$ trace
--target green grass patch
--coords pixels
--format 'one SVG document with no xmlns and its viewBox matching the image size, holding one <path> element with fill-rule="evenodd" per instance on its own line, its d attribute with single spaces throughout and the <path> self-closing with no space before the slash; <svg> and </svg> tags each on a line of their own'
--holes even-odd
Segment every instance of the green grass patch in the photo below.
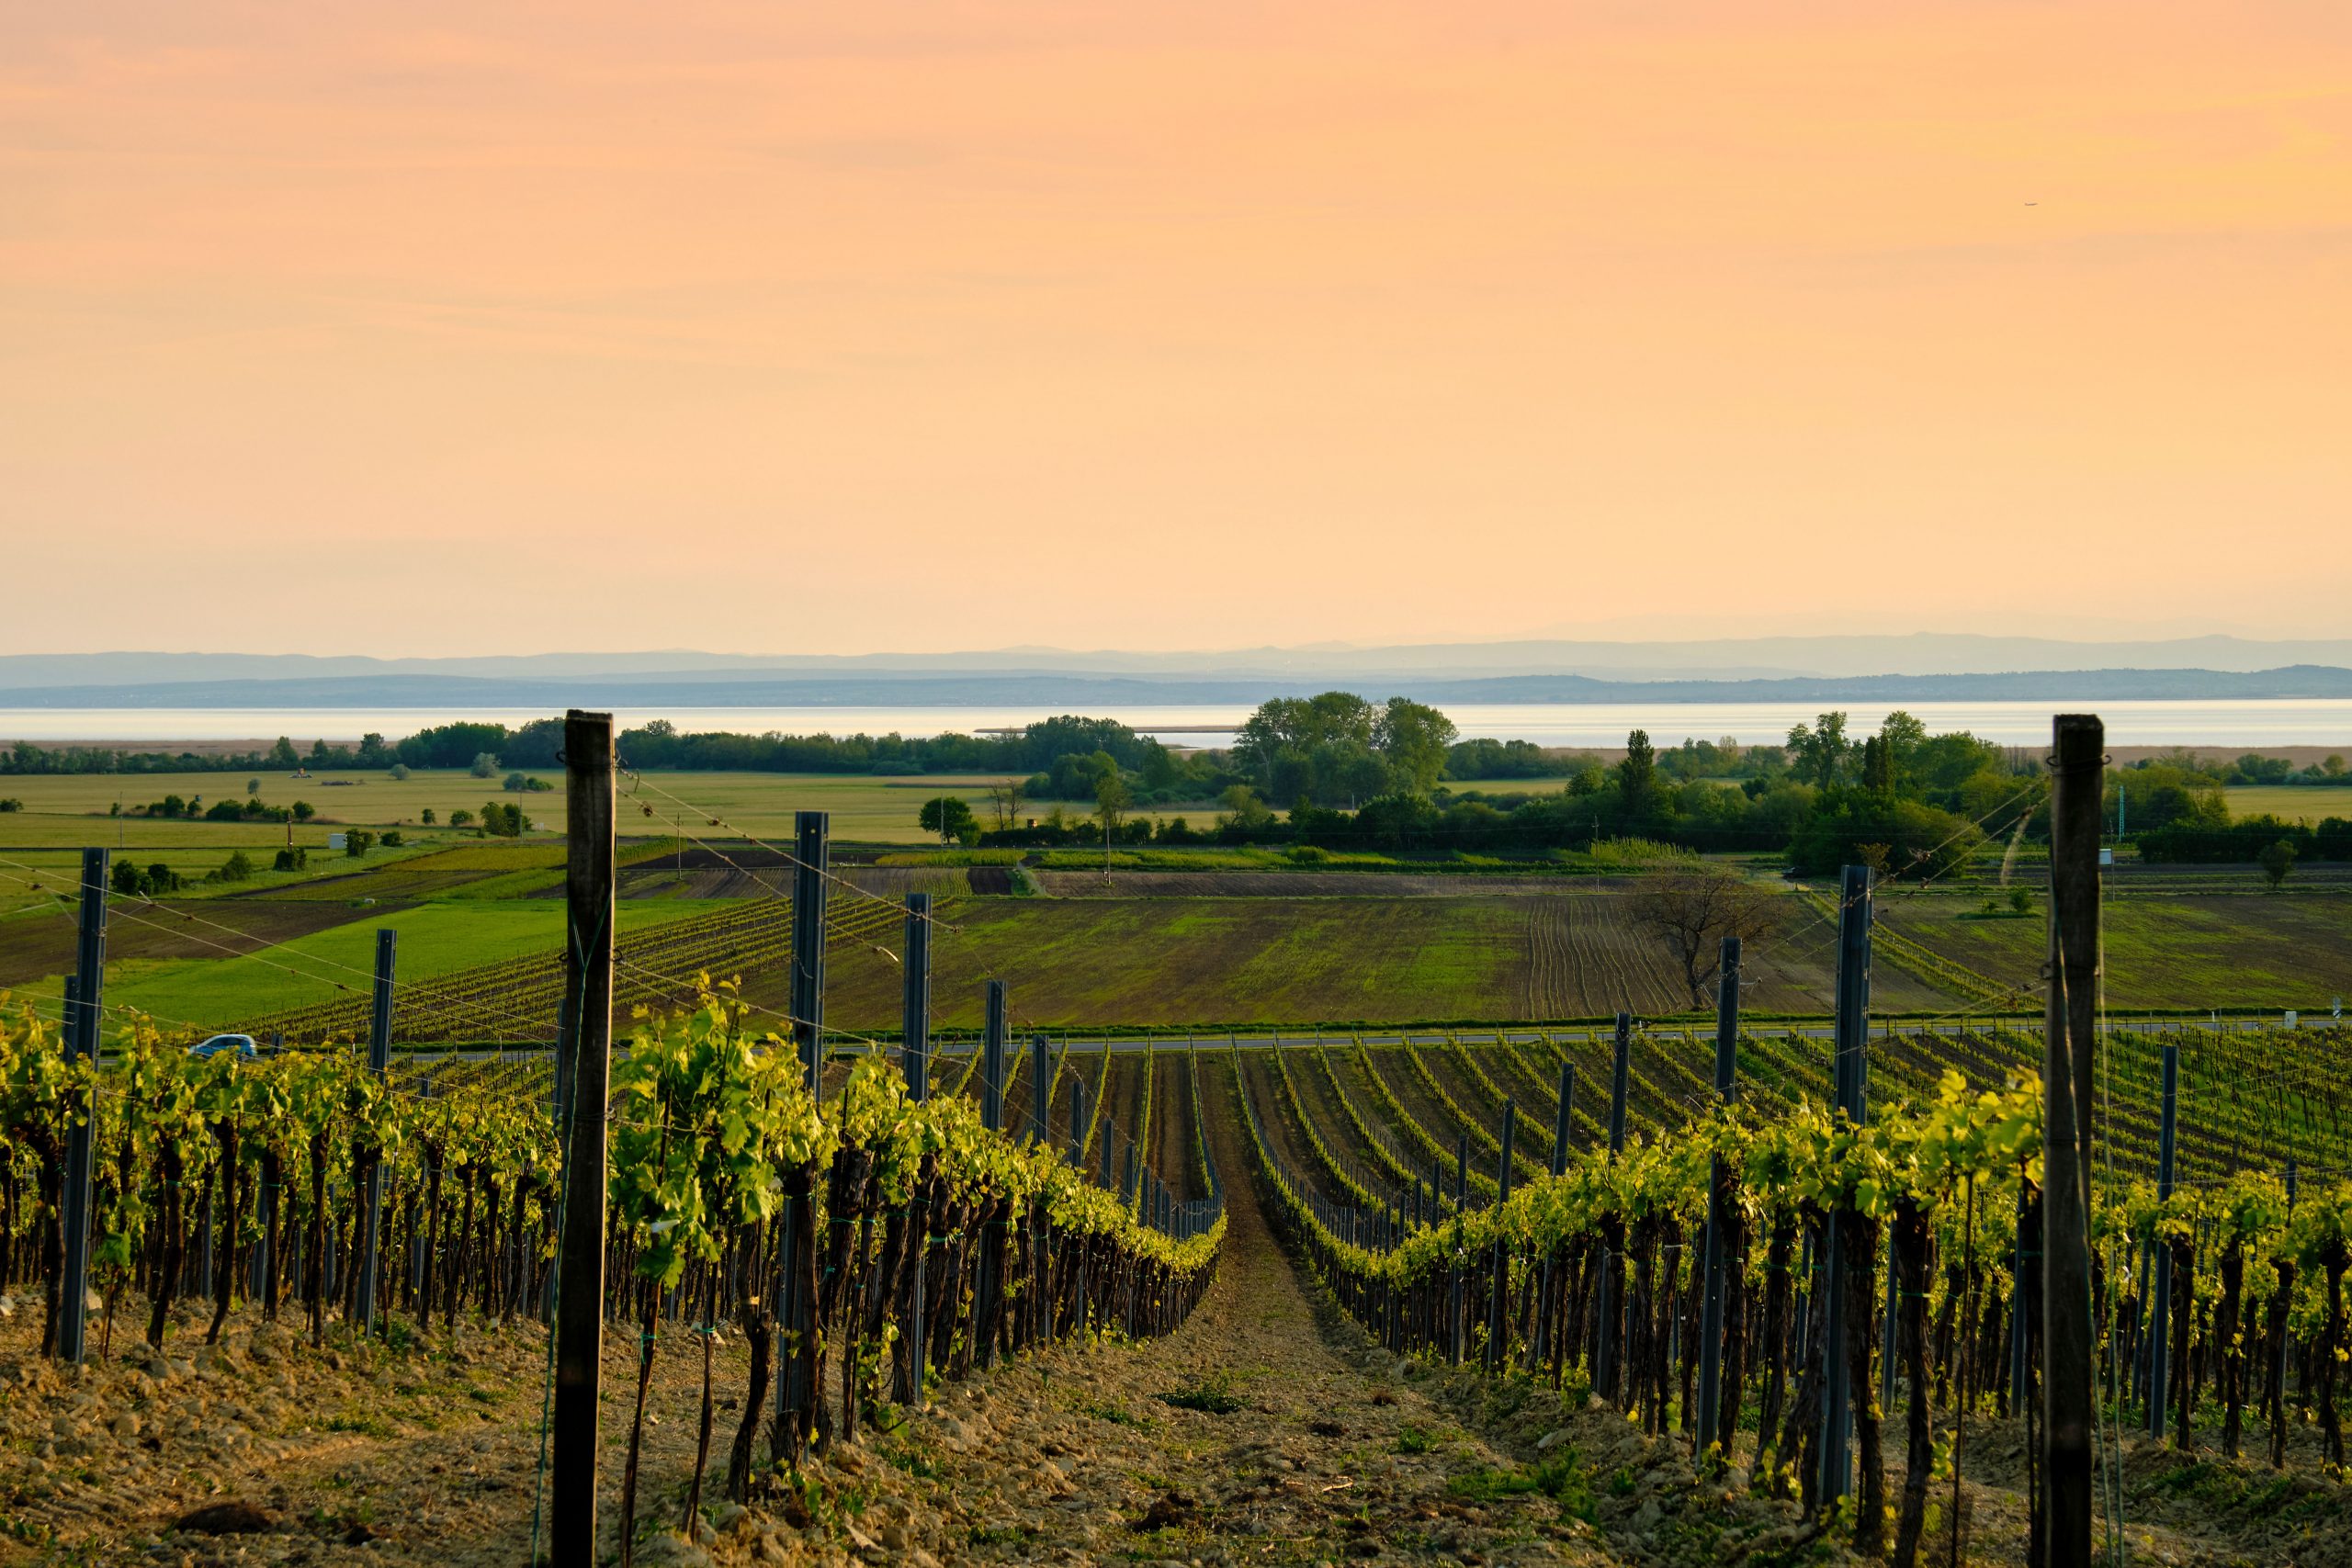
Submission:
<svg viewBox="0 0 2352 1568">
<path fill-rule="evenodd" d="M 1449 1494 L 1468 1502 L 1489 1502 L 1513 1496 L 1540 1495 L 1552 1499 L 1566 1516 L 1590 1523 L 1597 1517 L 1597 1506 L 1589 1477 L 1573 1448 L 1562 1448 L 1532 1467 L 1509 1469 L 1483 1466 L 1455 1475 L 1448 1481 Z"/>
<path fill-rule="evenodd" d="M 885 867 L 946 867 L 1008 866 L 1019 863 L 1026 852 L 1016 849 L 944 848 L 933 851 L 893 852 L 876 856 L 873 863 Z"/>
<path fill-rule="evenodd" d="M 1177 1389 L 1159 1393 L 1154 1396 L 1170 1406 L 1220 1416 L 1231 1414 L 1245 1407 L 1246 1402 L 1232 1392 L 1232 1381 L 1229 1375 L 1220 1372 L 1198 1379 Z"/>
</svg>

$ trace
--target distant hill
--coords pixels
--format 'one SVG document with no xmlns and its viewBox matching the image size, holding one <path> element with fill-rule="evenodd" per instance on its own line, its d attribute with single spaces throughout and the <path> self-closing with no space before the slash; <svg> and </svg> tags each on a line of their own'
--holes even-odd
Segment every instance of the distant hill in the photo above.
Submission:
<svg viewBox="0 0 2352 1568">
<path fill-rule="evenodd" d="M 1191 705 L 1237 711 L 1264 700 L 1341 686 L 1375 697 L 1398 694 L 1437 704 L 1837 702 L 1882 703 L 1975 700 L 2289 699 L 2352 698 L 2352 668 L 2303 664 L 2243 672 L 2198 668 L 2052 670 L 1986 673 L 1632 680 L 1555 673 L 1449 678 L 1426 672 L 1349 677 L 1081 674 L 1049 671 L 953 672 L 918 671 L 787 675 L 757 671 L 508 675 L 380 673 L 173 680 L 0 688 L 0 706 L 26 709 L 111 708 L 537 708 L 554 711 L 570 705 L 699 708 L 1004 705 L 1113 713 L 1134 706 Z"/>
<path fill-rule="evenodd" d="M 1255 691 L 1373 684 L 1401 691 L 1408 680 L 1448 682 L 1519 678 L 1609 682 L 1917 677 L 2091 671 L 2266 675 L 2300 667 L 2352 668 L 2352 638 L 2269 641 L 2222 636 L 2134 641 L 2084 641 L 1922 632 L 1908 636 L 1782 637 L 1665 641 L 1533 640 L 1351 647 L 1328 646 L 1160 652 L 1023 647 L 935 654 L 748 655 L 675 650 L 392 659 L 170 651 L 0 655 L 0 705 L 21 705 L 28 691 L 217 687 L 225 682 L 259 682 L 308 694 L 270 701 L 384 702 L 357 685 L 323 699 L 333 688 L 283 683 L 405 678 L 522 682 L 530 689 L 584 680 L 707 686 L 920 677 L 941 682 L 982 676 L 1193 682 L 1199 693 L 1233 682 Z M 732 701 L 769 704 L 779 698 L 737 694 Z M 1221 693 L 1172 700 L 1231 700 Z"/>
</svg>

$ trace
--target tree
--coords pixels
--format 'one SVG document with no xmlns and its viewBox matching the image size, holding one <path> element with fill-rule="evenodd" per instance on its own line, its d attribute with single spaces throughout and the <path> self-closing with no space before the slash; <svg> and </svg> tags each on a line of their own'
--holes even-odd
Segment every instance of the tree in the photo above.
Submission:
<svg viewBox="0 0 2352 1568">
<path fill-rule="evenodd" d="M 116 894 L 130 897 L 138 897 L 145 892 L 144 878 L 136 864 L 127 860 L 114 862 L 110 874 L 111 886 Z"/>
<path fill-rule="evenodd" d="M 1852 748 L 1846 736 L 1847 716 L 1843 711 L 1820 714 L 1812 727 L 1800 723 L 1790 729 L 1787 742 L 1792 770 L 1803 780 L 1824 787 L 1840 781 Z"/>
<path fill-rule="evenodd" d="M 1729 935 L 1747 939 L 1763 930 L 1771 913 L 1770 897 L 1733 874 L 1705 866 L 1644 877 L 1629 898 L 1629 908 L 1636 925 L 1668 942 L 1683 968 L 1693 1010 L 1708 1006 L 1707 987 L 1719 969 L 1721 941 Z"/>
<path fill-rule="evenodd" d="M 1645 731 L 1635 729 L 1629 733 L 1626 757 L 1617 764 L 1621 796 L 1627 821 L 1637 823 L 1650 816 L 1656 805 L 1656 757 L 1653 746 Z"/>
<path fill-rule="evenodd" d="M 364 856 L 375 841 L 375 835 L 369 830 L 352 829 L 345 831 L 345 854 L 351 857 Z"/>
<path fill-rule="evenodd" d="M 1895 770 L 1893 746 L 1883 736 L 1867 738 L 1863 744 L 1862 774 L 1863 787 L 1870 794 L 1883 797 L 1892 796 L 1895 790 Z"/>
<path fill-rule="evenodd" d="M 1458 736 L 1453 721 L 1433 707 L 1400 697 L 1391 697 L 1374 722 L 1372 747 L 1387 767 L 1389 790 L 1400 794 L 1424 795 L 1432 789 L 1444 771 L 1448 751 Z"/>
<path fill-rule="evenodd" d="M 1929 738 L 1925 723 L 1904 710 L 1894 710 L 1887 715 L 1881 725 L 1878 738 L 1885 754 L 1891 785 L 1907 782 L 1914 758 L 1927 743 Z"/>
<path fill-rule="evenodd" d="M 471 825 L 474 819 L 472 812 L 467 808 L 453 808 L 449 814 L 448 825 L 454 828 L 462 828 Z"/>
<path fill-rule="evenodd" d="M 1019 809 L 1027 785 L 1024 780 L 1007 778 L 986 786 L 996 827 L 1001 831 L 1019 826 Z"/>
<path fill-rule="evenodd" d="M 470 776 L 480 779 L 486 779 L 497 776 L 499 769 L 499 759 L 492 753 L 483 751 L 476 754 L 469 767 Z"/>
<path fill-rule="evenodd" d="M 221 882 L 237 882 L 248 879 L 253 875 L 255 868 L 251 859 L 241 850 L 233 852 L 215 874 Z"/>
<path fill-rule="evenodd" d="M 967 840 L 978 834 L 978 824 L 967 803 L 955 795 L 940 795 L 923 803 L 919 813 L 919 825 L 924 829 L 937 834 L 944 842 Z"/>
<path fill-rule="evenodd" d="M 2298 857 L 2296 846 L 2292 841 L 2282 839 L 2274 841 L 2261 850 L 2256 856 L 2257 863 L 2267 878 L 2271 887 L 2275 890 L 2280 887 L 2295 865 Z"/>
<path fill-rule="evenodd" d="M 1220 798 L 1225 810 L 1218 819 L 1220 827 L 1233 827 L 1247 832 L 1261 828 L 1273 815 L 1250 786 L 1245 784 L 1227 785 Z"/>
<path fill-rule="evenodd" d="M 298 768 L 300 764 L 300 758 L 288 737 L 280 736 L 268 754 L 267 761 L 272 768 Z"/>
<path fill-rule="evenodd" d="M 407 764 L 395 762 L 388 771 L 389 777 L 395 781 L 406 781 L 411 775 L 411 771 Z"/>
<path fill-rule="evenodd" d="M 298 821 L 307 822 L 314 816 L 314 808 L 307 802 L 297 800 L 292 804 L 291 810 L 294 819 Z"/>
<path fill-rule="evenodd" d="M 1111 846 L 1133 797 L 1125 784 L 1115 773 L 1101 781 L 1097 787 L 1095 818 L 1102 826 L 1105 856 L 1104 864 L 1104 880 L 1110 881 Z"/>
<path fill-rule="evenodd" d="M 258 796 L 262 786 L 262 781 L 257 777 L 252 777 L 247 780 L 245 786 L 246 792 L 249 796 Z"/>
<path fill-rule="evenodd" d="M 435 809 L 430 807 L 426 807 L 422 810 L 420 818 L 422 825 L 428 826 L 435 825 L 436 820 Z"/>
</svg>

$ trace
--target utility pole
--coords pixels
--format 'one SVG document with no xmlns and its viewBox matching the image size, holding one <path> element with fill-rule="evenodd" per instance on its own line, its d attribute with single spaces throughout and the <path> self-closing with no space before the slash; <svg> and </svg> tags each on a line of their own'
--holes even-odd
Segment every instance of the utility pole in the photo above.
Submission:
<svg viewBox="0 0 2352 1568">
<path fill-rule="evenodd" d="M 1858 1127 L 1867 1117 L 1867 1046 L 1871 926 L 1871 869 L 1866 865 L 1845 866 L 1841 885 L 1833 1082 L 1837 1106 Z M 1824 1307 L 1825 1344 L 1819 1495 L 1830 1503 L 1846 1496 L 1850 1476 L 1850 1369 L 1844 1352 L 1846 1259 L 1836 1216 L 1825 1228 Z"/>
<path fill-rule="evenodd" d="M 1724 1352 L 1726 1262 L 1724 1238 L 1732 1210 L 1731 1173 L 1719 1151 L 1712 1158 L 1705 1247 L 1699 1369 L 1697 1446 L 1702 1452 L 1717 1438 Z M 1737 935 L 1722 938 L 1719 965 L 1718 1017 L 1713 1086 L 1720 1101 L 1727 1107 L 1735 1101 L 1742 941 Z"/>
<path fill-rule="evenodd" d="M 356 1306 L 363 1337 L 374 1331 L 379 1264 L 383 1173 L 380 1145 L 371 1146 L 363 1201 L 363 1242 Z M 397 936 L 395 929 L 379 927 L 377 935 L 369 1045 L 369 1067 L 380 1085 L 388 1077 Z"/>
<path fill-rule="evenodd" d="M 797 811 L 793 911 L 794 958 L 791 980 L 790 1009 L 809 1095 L 821 1105 L 824 1056 L 822 1028 L 829 817 L 824 811 Z"/>
<path fill-rule="evenodd" d="M 573 709 L 566 715 L 564 750 L 567 797 L 567 916 L 565 1012 L 560 1059 L 565 1111 L 553 1407 L 550 1562 L 563 1563 L 595 1562 L 602 1314 L 604 1309 L 606 1144 L 614 942 L 614 750 L 611 716 Z"/>
<path fill-rule="evenodd" d="M 61 1218 L 63 1269 L 59 1311 L 58 1355 L 61 1359 L 79 1367 L 85 1352 L 89 1219 L 96 1103 L 92 1100 L 68 1136 Z M 82 860 L 75 975 L 69 980 L 65 1055 L 69 1060 L 78 1056 L 96 1063 L 99 1049 L 110 852 L 103 848 L 85 848 Z"/>
<path fill-rule="evenodd" d="M 2088 1562 L 2092 1544 L 2094 1382 L 2088 1224 L 2100 883 L 2098 851 L 2105 759 L 2103 722 L 2094 715 L 2060 715 L 2053 720 L 2049 976 L 2045 1017 L 2044 1106 L 2043 1305 L 2045 1342 L 2043 1450 L 2043 1562 L 2052 1563 Z M 2178 1050 L 2167 1043 L 2165 1067 L 2165 1099 L 2163 1163 L 2169 1176 Z"/>
</svg>

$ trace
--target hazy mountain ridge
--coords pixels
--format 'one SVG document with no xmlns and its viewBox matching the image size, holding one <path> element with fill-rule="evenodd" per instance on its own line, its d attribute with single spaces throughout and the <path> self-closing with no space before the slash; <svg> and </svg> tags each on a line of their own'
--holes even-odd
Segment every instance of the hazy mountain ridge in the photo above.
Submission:
<svg viewBox="0 0 2352 1568">
<path fill-rule="evenodd" d="M 1246 679 L 1067 673 L 1055 671 L 875 672 L 789 678 L 738 671 L 723 674 L 635 673 L 527 678 L 446 674 L 376 674 L 0 688 L 0 705 L 21 709 L 408 707 L 439 709 L 591 706 L 770 707 L 1021 705 L 1110 712 L 1140 705 L 1195 705 L 1231 711 L 1276 696 L 1306 694 L 1337 684 L 1376 697 L 1398 694 L 1437 704 L 1839 702 L 2352 698 L 2352 668 L 2304 664 L 2245 672 L 2206 669 L 2109 669 L 1957 674 L 1632 681 L 1559 673 L 1452 679 L 1411 672 L 1356 678 L 1269 676 Z"/>
<path fill-rule="evenodd" d="M 0 692 L 15 702 L 26 691 L 427 676 L 447 679 L 732 682 L 805 677 L 1109 676 L 1154 681 L 1299 681 L 1321 685 L 1398 682 L 1409 677 L 1459 681 L 1514 678 L 1740 682 L 1773 679 L 1975 675 L 2094 671 L 2191 671 L 2251 674 L 2300 666 L 2352 667 L 2352 638 L 2268 640 L 2217 636 L 2150 640 L 2071 640 L 1923 632 L 1918 634 L 1645 640 L 1521 639 L 1470 643 L 1292 647 L 1167 652 L 1066 649 L 1031 646 L 960 652 L 838 655 L 744 655 L 684 649 L 424 658 L 140 651 L 0 656 Z"/>
</svg>

